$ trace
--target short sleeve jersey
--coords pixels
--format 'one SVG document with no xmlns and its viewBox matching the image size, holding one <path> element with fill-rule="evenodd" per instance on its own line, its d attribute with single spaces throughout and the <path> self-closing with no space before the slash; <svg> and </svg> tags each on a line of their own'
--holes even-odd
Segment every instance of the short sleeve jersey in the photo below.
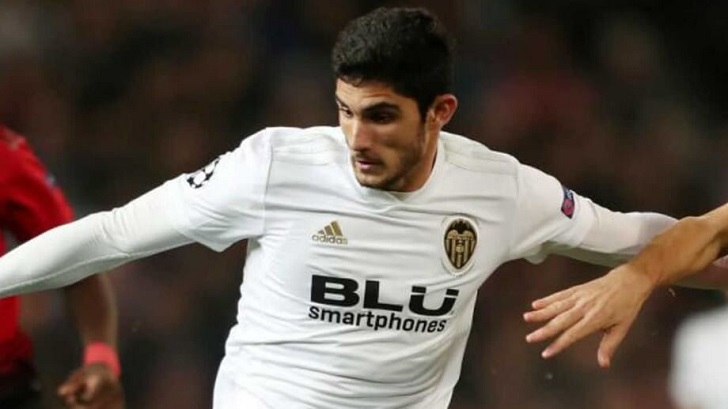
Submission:
<svg viewBox="0 0 728 409">
<path fill-rule="evenodd" d="M 236 323 L 228 338 L 225 362 L 232 369 L 235 383 L 271 407 L 322 408 L 446 408 L 458 378 L 478 288 L 503 262 L 524 257 L 538 263 L 552 246 L 577 247 L 593 223 L 593 216 L 580 207 L 584 200 L 552 177 L 456 134 L 441 133 L 433 173 L 420 190 L 404 194 L 362 187 L 355 179 L 344 135 L 339 127 L 304 128 L 268 128 L 244 140 L 237 149 L 221 156 L 200 171 L 167 182 L 163 188 L 169 196 L 171 221 L 181 233 L 219 252 L 240 239 L 250 239 Z"/>
<path fill-rule="evenodd" d="M 0 126 L 0 231 L 0 255 L 6 251 L 5 237 L 2 233 L 7 232 L 13 235 L 15 239 L 21 242 L 29 239 L 49 229 L 72 220 L 73 216 L 71 209 L 61 192 L 53 182 L 52 178 L 33 152 L 24 138 L 4 127 Z M 13 371 L 16 362 L 30 359 L 30 344 L 19 328 L 19 298 L 11 297 L 0 300 L 0 374 L 6 374 Z"/>
</svg>

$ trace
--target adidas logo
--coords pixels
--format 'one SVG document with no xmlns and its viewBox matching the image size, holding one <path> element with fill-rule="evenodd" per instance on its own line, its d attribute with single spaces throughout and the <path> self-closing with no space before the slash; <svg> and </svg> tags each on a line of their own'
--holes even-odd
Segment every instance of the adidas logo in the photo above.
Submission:
<svg viewBox="0 0 728 409">
<path fill-rule="evenodd" d="M 316 233 L 311 236 L 311 238 L 314 242 L 321 243 L 343 245 L 348 245 L 348 240 L 344 236 L 338 223 L 338 221 L 333 221 L 327 225 Z"/>
</svg>

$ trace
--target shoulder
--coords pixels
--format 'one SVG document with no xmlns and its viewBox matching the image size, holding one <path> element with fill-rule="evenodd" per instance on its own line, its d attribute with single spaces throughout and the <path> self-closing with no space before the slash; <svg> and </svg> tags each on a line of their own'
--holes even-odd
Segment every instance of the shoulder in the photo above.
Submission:
<svg viewBox="0 0 728 409">
<path fill-rule="evenodd" d="M 341 153 L 346 151 L 346 143 L 340 127 L 317 126 L 308 128 L 274 127 L 266 128 L 244 140 L 241 144 L 241 148 L 253 149 L 270 156 L 272 161 L 319 162 L 328 162 L 339 157 Z"/>
<path fill-rule="evenodd" d="M 445 153 L 447 162 L 457 167 L 476 172 L 488 173 L 511 174 L 517 173 L 520 164 L 513 156 L 500 152 L 492 150 L 481 143 L 456 134 L 446 132 L 442 132 L 440 136 Z"/>
<path fill-rule="evenodd" d="M 340 150 L 345 148 L 343 133 L 339 127 L 318 126 L 318 127 L 303 128 L 287 127 L 268 127 L 263 129 L 256 133 L 249 136 L 242 141 L 241 146 L 249 145 L 250 146 L 263 147 L 277 152 L 293 150 L 294 151 L 316 151 L 324 149 Z"/>
<path fill-rule="evenodd" d="M 0 153 L 4 159 L 7 157 L 19 156 L 18 155 L 19 150 L 26 144 L 25 138 L 9 129 L 1 125 L 0 126 Z"/>
<path fill-rule="evenodd" d="M 17 169 L 26 162 L 30 161 L 35 162 L 35 156 L 24 137 L 5 127 L 0 124 L 0 164 L 4 173 L 9 169 Z"/>
</svg>

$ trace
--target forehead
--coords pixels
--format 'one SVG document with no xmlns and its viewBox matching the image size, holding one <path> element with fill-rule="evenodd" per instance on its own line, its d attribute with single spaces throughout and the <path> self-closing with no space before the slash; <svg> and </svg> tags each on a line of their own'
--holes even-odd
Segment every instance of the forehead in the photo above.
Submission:
<svg viewBox="0 0 728 409">
<path fill-rule="evenodd" d="M 413 99 L 403 96 L 394 91 L 391 86 L 378 82 L 364 82 L 354 85 L 337 78 L 336 85 L 336 99 L 350 108 L 355 109 L 363 109 L 372 106 L 384 103 L 401 107 L 402 109 L 406 109 L 410 105 L 417 106 Z"/>
</svg>

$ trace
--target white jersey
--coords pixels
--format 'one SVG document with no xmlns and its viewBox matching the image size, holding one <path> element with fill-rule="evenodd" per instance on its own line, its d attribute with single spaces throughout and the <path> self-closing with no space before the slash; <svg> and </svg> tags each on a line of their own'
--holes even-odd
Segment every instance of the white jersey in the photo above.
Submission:
<svg viewBox="0 0 728 409">
<path fill-rule="evenodd" d="M 536 263 L 554 252 L 612 265 L 630 256 L 664 226 L 664 220 L 646 229 L 648 218 L 607 211 L 562 186 L 555 178 L 458 135 L 441 132 L 436 161 L 428 182 L 415 193 L 394 193 L 361 187 L 355 179 L 344 135 L 339 127 L 319 127 L 307 129 L 269 128 L 246 139 L 237 150 L 223 155 L 198 173 L 180 176 L 161 187 L 170 207 L 169 219 L 180 233 L 219 252 L 239 240 L 250 239 L 236 324 L 229 334 L 216 392 L 232 397 L 215 396 L 216 409 L 240 408 L 242 398 L 264 408 L 421 408 L 431 409 L 446 408 L 458 378 L 478 288 L 503 262 L 524 257 Z"/>
<path fill-rule="evenodd" d="M 673 399 L 679 408 L 692 409 L 723 409 L 728 408 L 728 354 L 726 350 L 728 343 L 728 306 L 724 308 L 700 314 L 686 321 L 680 328 L 675 339 L 673 358 L 670 381 L 670 391 Z"/>
<path fill-rule="evenodd" d="M 93 214 L 40 235 L 0 258 L 0 296 L 57 288 L 130 261 L 196 241 L 218 251 L 242 239 L 250 239 L 237 323 L 231 330 L 215 388 L 214 409 L 314 408 L 319 409 L 397 408 L 443 409 L 448 405 L 460 368 L 478 288 L 504 261 L 523 257 L 537 263 L 552 252 L 604 265 L 616 265 L 639 251 L 653 236 L 674 223 L 674 219 L 651 213 L 616 213 L 603 208 L 565 188 L 552 177 L 460 136 L 441 133 L 435 165 L 427 183 L 415 193 L 399 194 L 364 188 L 356 182 L 341 128 L 320 127 L 307 129 L 273 128 L 247 138 L 236 151 L 225 154 L 197 173 L 181 176 L 112 211 Z"/>
</svg>

